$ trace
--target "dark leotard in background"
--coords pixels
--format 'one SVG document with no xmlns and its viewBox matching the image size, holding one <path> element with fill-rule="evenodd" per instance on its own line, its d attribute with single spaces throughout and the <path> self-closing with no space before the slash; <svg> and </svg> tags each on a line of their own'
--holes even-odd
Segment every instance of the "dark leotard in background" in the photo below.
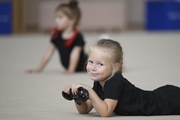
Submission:
<svg viewBox="0 0 180 120">
<path fill-rule="evenodd" d="M 70 47 L 65 46 L 65 44 L 66 40 L 63 39 L 61 35 L 61 34 L 60 32 L 56 39 L 51 39 L 51 43 L 55 45 L 59 53 L 60 59 L 63 66 L 67 69 L 69 67 L 70 55 L 74 47 L 78 46 L 82 47 L 82 51 L 81 51 L 79 60 L 78 64 L 76 68 L 76 72 L 81 71 L 85 71 L 85 66 L 86 58 L 87 58 L 85 54 L 84 49 L 85 42 L 81 33 L 78 32 L 73 42 Z"/>
</svg>

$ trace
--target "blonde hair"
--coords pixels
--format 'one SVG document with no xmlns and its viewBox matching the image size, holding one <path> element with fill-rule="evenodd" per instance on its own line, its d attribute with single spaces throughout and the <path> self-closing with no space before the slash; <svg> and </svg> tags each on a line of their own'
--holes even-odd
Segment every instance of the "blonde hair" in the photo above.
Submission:
<svg viewBox="0 0 180 120">
<path fill-rule="evenodd" d="M 117 73 L 122 73 L 123 57 L 123 51 L 121 45 L 116 41 L 109 39 L 102 39 L 100 40 L 90 48 L 89 55 L 93 50 L 98 49 L 104 49 L 106 50 L 106 54 L 107 54 L 110 60 L 111 67 L 113 68 L 113 72 L 114 71 L 116 72 L 112 73 L 113 75 Z M 119 63 L 120 66 L 119 66 L 118 70 L 115 71 L 115 68 L 114 68 L 116 63 Z"/>
<path fill-rule="evenodd" d="M 78 2 L 76 0 L 72 0 L 68 3 L 61 3 L 55 10 L 55 12 L 61 11 L 62 12 L 66 15 L 71 19 L 75 19 L 75 22 L 74 27 L 76 27 L 79 23 L 81 16 L 81 12 L 79 7 L 78 6 Z"/>
</svg>

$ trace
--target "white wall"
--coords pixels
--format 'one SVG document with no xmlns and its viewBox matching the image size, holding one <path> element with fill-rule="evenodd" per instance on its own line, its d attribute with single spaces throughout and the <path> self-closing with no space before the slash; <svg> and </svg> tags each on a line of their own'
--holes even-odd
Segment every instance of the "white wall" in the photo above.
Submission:
<svg viewBox="0 0 180 120">
<path fill-rule="evenodd" d="M 89 2 L 94 3 L 100 3 L 100 6 L 103 6 L 103 3 L 107 4 L 108 3 L 112 3 L 112 4 L 117 2 L 124 1 L 126 2 L 126 13 L 128 14 L 124 15 L 118 17 L 126 16 L 127 19 L 126 20 L 124 23 L 130 25 L 141 25 L 145 23 L 145 16 L 144 18 L 145 10 L 145 1 L 147 0 L 79 0 L 80 4 L 85 4 Z M 42 3 L 45 2 L 49 2 L 49 6 L 50 6 L 55 3 L 54 7 L 61 1 L 68 1 L 66 0 L 26 0 L 27 4 L 26 7 L 27 11 L 26 18 L 26 23 L 32 25 L 39 25 L 39 19 L 42 19 L 40 14 L 42 14 L 43 11 L 40 10 L 40 7 L 42 7 Z M 54 23 L 53 16 L 54 18 L 54 14 L 50 12 L 54 12 L 53 8 L 45 8 L 51 10 L 47 13 L 43 13 L 44 14 L 49 14 L 49 17 L 52 17 L 46 20 L 48 21 L 52 24 Z M 87 18 L 82 18 L 85 19 L 89 19 L 88 16 L 84 16 L 86 15 L 82 16 Z M 118 10 L 117 9 L 118 4 L 117 3 L 116 6 L 114 10 Z M 112 14 L 112 16 L 115 15 L 119 16 L 118 15 L 119 14 Z M 96 19 L 94 18 L 92 18 L 91 22 L 93 22 L 92 20 Z M 125 13 L 125 12 L 120 12 L 120 14 Z M 109 9 L 110 7 L 111 6 L 107 6 L 108 8 Z M 109 11 L 109 10 L 107 10 L 107 14 Z M 99 10 L 97 13 L 99 14 Z M 83 20 L 82 23 L 83 24 L 84 24 Z M 98 6 L 95 7 L 98 8 Z M 90 13 L 88 14 L 92 14 L 92 13 Z M 47 19 L 45 18 L 44 18 L 43 19 Z M 123 23 L 122 21 L 121 24 Z"/>
<path fill-rule="evenodd" d="M 129 14 L 128 16 L 130 17 L 128 17 L 130 25 L 131 24 L 135 24 L 140 25 L 145 23 L 145 13 L 146 7 L 145 9 L 146 1 L 147 0 L 128 0 L 128 4 Z"/>
<path fill-rule="evenodd" d="M 113 1 L 107 0 L 103 0 L 93 1 L 95 0 L 89 1 L 81 0 L 79 5 L 82 11 L 82 18 L 80 24 L 80 29 L 83 30 L 122 30 L 126 28 L 127 24 L 126 2 L 123 1 L 125 0 L 111 0 Z M 44 29 L 48 29 L 53 26 L 54 26 L 54 10 L 59 3 L 60 2 L 54 1 L 43 1 L 45 2 L 41 2 L 39 6 L 39 18 L 38 22 L 39 27 L 42 31 Z"/>
</svg>

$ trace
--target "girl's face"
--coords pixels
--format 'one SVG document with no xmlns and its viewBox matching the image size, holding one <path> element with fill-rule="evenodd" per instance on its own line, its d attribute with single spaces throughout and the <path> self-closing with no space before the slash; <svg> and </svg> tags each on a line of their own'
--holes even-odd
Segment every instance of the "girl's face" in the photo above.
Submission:
<svg viewBox="0 0 180 120">
<path fill-rule="evenodd" d="M 106 52 L 102 50 L 104 49 L 95 49 L 97 50 L 93 50 L 90 54 L 88 60 L 88 62 L 86 68 L 88 73 L 92 80 L 96 81 L 103 82 L 109 78 L 112 74 L 112 68 L 110 64 L 110 59 L 109 61 L 108 56 L 104 53 Z"/>
<path fill-rule="evenodd" d="M 55 23 L 56 21 L 56 26 L 57 26 L 59 30 L 64 30 L 73 25 L 72 22 L 72 20 L 66 15 L 61 11 L 57 11 L 56 14 Z"/>
</svg>

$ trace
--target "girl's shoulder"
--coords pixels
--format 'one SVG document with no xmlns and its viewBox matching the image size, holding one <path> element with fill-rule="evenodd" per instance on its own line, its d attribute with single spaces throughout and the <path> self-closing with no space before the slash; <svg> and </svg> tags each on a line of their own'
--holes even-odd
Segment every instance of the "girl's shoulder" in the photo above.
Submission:
<svg viewBox="0 0 180 120">
<path fill-rule="evenodd" d="M 116 74 L 110 78 L 107 82 L 110 81 L 121 81 L 125 79 L 122 74 Z"/>
<path fill-rule="evenodd" d="M 49 35 L 51 39 L 51 41 L 56 40 L 60 34 L 62 32 L 56 28 L 51 28 L 49 31 Z"/>
<path fill-rule="evenodd" d="M 115 74 L 115 75 L 108 80 L 107 80 L 105 84 L 108 85 L 108 84 L 111 85 L 117 86 L 125 84 L 130 83 L 126 78 L 124 78 L 122 74 Z"/>
<path fill-rule="evenodd" d="M 80 40 L 78 39 L 80 39 L 84 41 L 84 37 L 83 32 L 82 34 L 79 30 L 76 36 L 76 39 Z"/>
<path fill-rule="evenodd" d="M 78 31 L 78 32 L 75 38 L 74 39 L 73 46 L 84 46 L 86 42 L 85 41 L 82 33 Z"/>
</svg>

